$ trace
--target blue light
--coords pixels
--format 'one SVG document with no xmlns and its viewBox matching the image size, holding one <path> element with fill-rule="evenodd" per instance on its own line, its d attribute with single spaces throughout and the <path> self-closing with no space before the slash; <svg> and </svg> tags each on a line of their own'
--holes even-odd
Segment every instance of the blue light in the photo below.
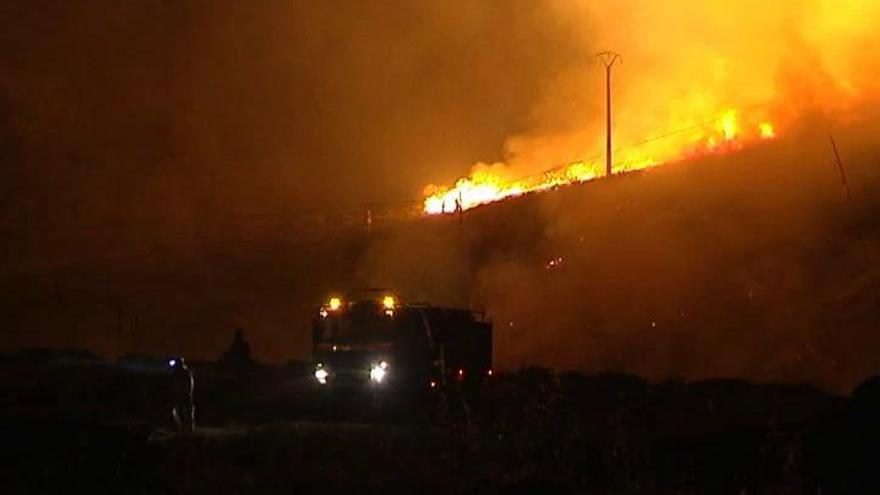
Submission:
<svg viewBox="0 0 880 495">
<path fill-rule="evenodd" d="M 174 359 L 170 359 L 168 362 L 169 367 L 173 367 L 176 366 L 177 361 Z"/>
</svg>

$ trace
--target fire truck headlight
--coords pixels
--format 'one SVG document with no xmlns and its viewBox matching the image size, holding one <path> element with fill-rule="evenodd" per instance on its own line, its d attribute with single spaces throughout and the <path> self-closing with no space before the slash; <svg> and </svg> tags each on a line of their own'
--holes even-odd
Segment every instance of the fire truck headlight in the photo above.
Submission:
<svg viewBox="0 0 880 495">
<path fill-rule="evenodd" d="M 387 373 L 388 366 L 387 362 L 383 361 L 373 365 L 370 371 L 370 378 L 372 382 L 377 383 L 381 383 L 385 377 Z"/>
<path fill-rule="evenodd" d="M 326 384 L 329 373 L 325 368 L 320 366 L 315 370 L 314 375 L 319 384 Z"/>
</svg>

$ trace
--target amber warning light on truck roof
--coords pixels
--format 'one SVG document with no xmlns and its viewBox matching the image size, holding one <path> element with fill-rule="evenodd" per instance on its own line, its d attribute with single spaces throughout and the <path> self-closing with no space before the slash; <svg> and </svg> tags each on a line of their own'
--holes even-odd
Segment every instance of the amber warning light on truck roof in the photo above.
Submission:
<svg viewBox="0 0 880 495">
<path fill-rule="evenodd" d="M 319 313 L 322 318 L 326 318 L 330 312 L 337 312 L 341 309 L 342 305 L 342 299 L 338 297 L 334 296 L 329 298 L 328 302 L 323 305 L 320 310 Z"/>
<path fill-rule="evenodd" d="M 391 295 L 387 295 L 383 297 L 382 303 L 385 309 L 390 310 L 391 310 L 395 309 L 396 303 L 395 297 Z"/>
<path fill-rule="evenodd" d="M 337 311 L 341 308 L 342 302 L 340 298 L 338 297 L 332 297 L 329 299 L 328 306 L 329 310 L 333 311 Z"/>
</svg>

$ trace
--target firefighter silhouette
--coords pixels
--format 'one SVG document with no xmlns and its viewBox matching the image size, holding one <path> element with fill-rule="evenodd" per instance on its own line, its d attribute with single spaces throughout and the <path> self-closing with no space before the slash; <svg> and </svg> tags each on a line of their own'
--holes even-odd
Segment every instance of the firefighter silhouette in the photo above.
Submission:
<svg viewBox="0 0 880 495">
<path fill-rule="evenodd" d="M 220 359 L 221 362 L 236 368 L 244 368 L 253 364 L 250 345 L 243 337 L 244 332 L 241 328 L 235 330 L 233 341 L 229 348 L 223 354 Z"/>
<path fill-rule="evenodd" d="M 173 405 L 171 412 L 174 424 L 178 431 L 190 432 L 194 430 L 194 406 L 193 402 L 194 380 L 193 374 L 183 357 L 175 359 L 172 359 L 169 363 L 172 368 L 171 383 L 171 390 Z"/>
</svg>

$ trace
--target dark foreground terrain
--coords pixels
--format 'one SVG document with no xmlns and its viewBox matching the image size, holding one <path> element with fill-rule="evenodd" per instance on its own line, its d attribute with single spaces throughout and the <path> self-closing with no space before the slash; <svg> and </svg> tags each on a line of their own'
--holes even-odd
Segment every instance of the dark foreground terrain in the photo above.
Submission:
<svg viewBox="0 0 880 495">
<path fill-rule="evenodd" d="M 258 368 L 234 379 L 208 364 L 200 365 L 196 399 L 199 427 L 192 435 L 171 433 L 165 416 L 161 375 L 124 369 L 115 364 L 44 365 L 3 365 L 3 493 L 281 493 L 362 491 L 452 493 L 875 493 L 880 487 L 874 467 L 880 436 L 880 382 L 868 379 L 848 399 L 830 396 L 808 386 L 761 385 L 731 380 L 649 383 L 633 376 L 556 374 L 537 368 L 500 376 L 484 386 L 466 392 L 465 407 L 453 388 L 444 402 L 402 411 L 375 411 L 364 400 L 337 401 L 330 408 L 302 378 L 302 368 Z"/>
</svg>

